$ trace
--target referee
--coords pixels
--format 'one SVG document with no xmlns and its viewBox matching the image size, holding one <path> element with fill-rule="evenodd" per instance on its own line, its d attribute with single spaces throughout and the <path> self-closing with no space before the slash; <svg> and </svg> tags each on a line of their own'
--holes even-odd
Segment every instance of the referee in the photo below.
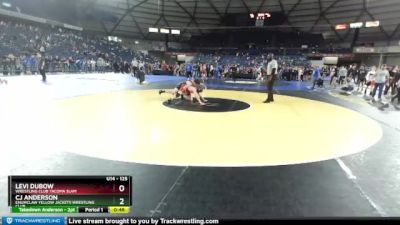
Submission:
<svg viewBox="0 0 400 225">
<path fill-rule="evenodd" d="M 268 96 L 266 100 L 262 103 L 269 103 L 274 102 L 273 93 L 273 86 L 276 78 L 276 74 L 278 69 L 278 64 L 276 60 L 274 59 L 274 55 L 271 53 L 267 55 L 267 60 L 268 62 L 266 67 L 267 83 L 267 90 Z"/>
<path fill-rule="evenodd" d="M 43 52 L 42 55 L 40 54 L 37 55 L 40 57 L 38 68 L 39 70 L 40 75 L 41 73 L 42 78 L 42 82 L 46 83 L 46 73 L 45 75 L 46 63 L 45 58 Z"/>
</svg>

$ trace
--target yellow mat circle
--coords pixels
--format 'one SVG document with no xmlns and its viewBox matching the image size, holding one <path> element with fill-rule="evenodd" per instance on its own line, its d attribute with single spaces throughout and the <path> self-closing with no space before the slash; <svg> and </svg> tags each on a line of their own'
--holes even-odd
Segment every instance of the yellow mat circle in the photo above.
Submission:
<svg viewBox="0 0 400 225">
<path fill-rule="evenodd" d="M 381 128 L 376 122 L 361 114 L 345 108 L 330 104 L 301 98 L 277 95 L 273 104 L 262 104 L 266 94 L 250 92 L 207 90 L 204 96 L 235 99 L 249 103 L 252 107 L 241 111 L 218 113 L 191 112 L 171 109 L 161 104 L 168 96 L 159 96 L 156 90 L 125 91 L 79 97 L 58 101 L 52 111 L 56 124 L 51 125 L 53 136 L 58 136 L 57 145 L 64 150 L 78 154 L 112 160 L 150 164 L 185 166 L 263 166 L 305 163 L 330 159 L 356 153 L 364 150 L 376 143 L 382 136 Z"/>
</svg>

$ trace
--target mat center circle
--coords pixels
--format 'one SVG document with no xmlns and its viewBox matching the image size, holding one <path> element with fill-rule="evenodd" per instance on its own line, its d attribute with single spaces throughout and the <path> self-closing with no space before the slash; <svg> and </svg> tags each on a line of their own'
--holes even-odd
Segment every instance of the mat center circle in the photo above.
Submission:
<svg viewBox="0 0 400 225">
<path fill-rule="evenodd" d="M 195 101 L 193 103 L 187 100 L 181 99 L 176 99 L 164 101 L 163 105 L 170 108 L 181 110 L 200 112 L 227 112 L 244 110 L 249 108 L 250 104 L 242 101 L 229 99 L 219 98 L 206 98 L 206 105 L 201 105 Z"/>
</svg>

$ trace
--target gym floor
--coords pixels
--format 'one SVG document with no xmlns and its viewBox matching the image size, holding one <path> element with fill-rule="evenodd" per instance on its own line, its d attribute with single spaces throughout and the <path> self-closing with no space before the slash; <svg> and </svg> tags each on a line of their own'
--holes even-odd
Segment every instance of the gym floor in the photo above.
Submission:
<svg viewBox="0 0 400 225">
<path fill-rule="evenodd" d="M 158 89 L 171 89 L 186 78 L 163 76 L 147 76 L 145 85 L 138 85 L 130 75 L 112 74 L 70 74 L 49 76 L 49 84 L 42 84 L 38 76 L 23 76 L 7 78 L 9 84 L 0 86 L 1 103 L 0 108 L 0 189 L 0 212 L 7 215 L 7 175 L 131 175 L 133 179 L 133 204 L 130 215 L 137 216 L 234 219 L 320 217 L 400 216 L 400 155 L 399 151 L 400 129 L 399 111 L 392 106 L 384 109 L 378 105 L 371 105 L 360 96 L 346 96 L 329 88 L 309 90 L 309 83 L 279 81 L 276 86 L 275 102 L 271 104 L 262 104 L 266 97 L 264 84 L 252 81 L 206 81 L 208 88 L 203 95 L 210 100 L 207 106 L 189 105 L 179 100 L 167 105 L 168 94 L 158 95 Z"/>
</svg>

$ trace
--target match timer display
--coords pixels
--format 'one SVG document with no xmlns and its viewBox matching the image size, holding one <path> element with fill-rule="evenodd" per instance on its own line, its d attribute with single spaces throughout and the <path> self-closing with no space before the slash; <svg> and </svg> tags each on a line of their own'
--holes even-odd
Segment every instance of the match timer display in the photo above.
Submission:
<svg viewBox="0 0 400 225">
<path fill-rule="evenodd" d="M 8 188 L 9 190 L 8 203 L 12 213 L 128 213 L 132 202 L 131 176 L 8 176 Z"/>
</svg>

